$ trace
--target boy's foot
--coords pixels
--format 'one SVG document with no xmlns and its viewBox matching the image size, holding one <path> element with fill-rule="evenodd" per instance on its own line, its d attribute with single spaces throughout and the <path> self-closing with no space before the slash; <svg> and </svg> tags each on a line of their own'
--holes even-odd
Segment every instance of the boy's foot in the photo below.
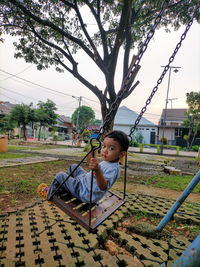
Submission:
<svg viewBox="0 0 200 267">
<path fill-rule="evenodd" d="M 47 198 L 48 189 L 49 189 L 47 185 L 43 183 L 39 185 L 37 191 L 40 196 L 41 197 L 46 200 Z"/>
</svg>

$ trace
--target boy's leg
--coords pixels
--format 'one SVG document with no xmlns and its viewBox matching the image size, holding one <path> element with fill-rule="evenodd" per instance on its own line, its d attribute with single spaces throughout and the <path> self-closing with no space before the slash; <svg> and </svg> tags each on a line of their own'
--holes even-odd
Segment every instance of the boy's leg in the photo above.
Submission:
<svg viewBox="0 0 200 267">
<path fill-rule="evenodd" d="M 81 175 L 81 176 L 87 173 L 83 168 L 79 166 L 73 173 L 71 176 L 75 178 L 76 180 L 76 177 Z M 69 168 L 66 173 L 68 175 L 70 175 L 72 171 L 77 167 L 77 164 L 72 164 Z"/>
<path fill-rule="evenodd" d="M 57 174 L 50 186 L 48 192 L 47 196 L 47 200 L 51 200 L 50 199 L 52 195 L 61 184 L 62 184 L 61 188 L 56 192 L 56 195 L 60 194 L 64 192 L 67 192 L 71 194 L 75 197 L 79 198 L 79 184 L 81 176 L 77 177 L 79 178 L 77 179 L 63 172 L 61 172 Z"/>
<path fill-rule="evenodd" d="M 62 182 L 66 179 L 68 175 L 66 174 L 67 173 L 61 172 L 57 174 L 51 184 L 48 191 L 47 197 L 48 201 L 51 197 L 52 196 L 53 192 L 55 192 Z M 64 183 L 58 190 L 56 193 L 57 194 L 61 194 L 63 191 L 67 191 L 65 190 L 64 189 Z"/>
</svg>

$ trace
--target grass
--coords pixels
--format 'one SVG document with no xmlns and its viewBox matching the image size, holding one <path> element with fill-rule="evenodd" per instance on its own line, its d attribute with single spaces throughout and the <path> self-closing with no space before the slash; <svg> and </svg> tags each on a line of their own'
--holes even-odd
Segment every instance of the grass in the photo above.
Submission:
<svg viewBox="0 0 200 267">
<path fill-rule="evenodd" d="M 184 191 L 185 189 L 191 181 L 193 177 L 194 176 L 189 175 L 185 176 L 181 175 L 153 175 L 153 176 L 146 178 L 148 177 L 141 179 L 141 178 L 136 180 L 135 182 L 133 179 L 133 183 L 148 185 L 149 185 L 160 188 L 166 188 L 175 190 L 180 191 Z M 194 188 L 193 192 L 200 193 L 200 184 L 199 184 Z"/>
<path fill-rule="evenodd" d="M 10 205 L 16 205 L 17 201 L 26 202 L 30 201 L 33 199 L 39 199 L 39 196 L 37 196 L 37 187 L 40 183 L 45 182 L 48 186 L 52 180 L 58 172 L 63 171 L 65 172 L 68 168 L 74 161 L 57 160 L 57 161 L 47 162 L 16 166 L 14 167 L 0 168 L 0 196 L 4 195 L 8 199 L 10 199 Z M 189 183 L 193 177 L 191 176 L 169 176 L 171 175 L 160 176 L 162 175 L 156 176 L 155 175 L 150 177 L 145 177 L 136 179 L 136 177 L 132 178 L 128 176 L 127 189 L 127 193 L 130 184 L 130 189 L 136 183 L 148 185 L 155 187 L 172 189 L 180 191 L 183 191 Z M 120 179 L 116 184 L 113 189 L 114 190 L 116 189 L 123 192 L 123 184 Z M 200 193 L 200 185 L 197 185 L 193 192 Z M 0 210 L 2 210 L 4 204 L 2 201 L 0 205 Z M 86 168 L 86 164 L 83 162 L 83 168 Z"/>
<path fill-rule="evenodd" d="M 12 145 L 8 145 L 8 151 L 11 150 L 31 150 L 29 151 L 36 150 L 43 150 L 52 149 L 63 148 L 63 149 L 67 147 L 64 145 L 49 145 L 33 146 L 24 146 L 26 145 L 22 146 Z"/>
<path fill-rule="evenodd" d="M 31 157 L 38 156 L 33 154 L 19 153 L 12 153 L 8 152 L 2 153 L 1 151 L 0 156 L 0 160 L 9 159 L 20 158 L 27 157 Z"/>
<path fill-rule="evenodd" d="M 0 194 L 9 194 L 14 204 L 18 199 L 25 200 L 29 201 L 31 199 L 37 197 L 36 189 L 39 184 L 43 182 L 50 184 L 54 176 L 60 171 L 66 171 L 70 165 L 75 162 L 69 161 L 59 160 L 57 161 L 38 163 L 27 165 L 23 165 L 14 167 L 0 168 Z M 190 182 L 193 177 L 191 176 L 185 176 L 179 175 L 175 176 L 163 174 L 148 176 L 150 177 L 132 176 L 130 174 L 127 179 L 127 193 L 129 185 L 140 184 L 149 185 L 155 187 L 172 189 L 177 190 L 182 192 L 187 186 Z M 37 155 L 26 153 L 18 153 L 19 150 L 23 150 L 28 151 L 35 150 L 59 148 L 66 148 L 66 146 L 60 145 L 43 145 L 31 144 L 27 146 L 18 145 L 14 144 L 9 144 L 8 149 L 17 152 L 15 153 L 10 152 L 4 153 L 0 153 L 0 160 L 7 159 L 29 157 L 35 156 Z M 149 158 L 156 160 L 160 163 L 160 158 L 156 156 L 157 157 L 149 157 L 142 155 L 141 158 L 137 154 L 138 161 L 141 160 L 145 163 Z M 122 179 L 120 179 L 116 190 L 123 191 L 123 186 Z M 200 184 L 198 184 L 192 192 L 200 193 Z M 78 152 L 83 157 L 85 153 Z M 161 159 L 164 160 L 165 158 Z"/>
<path fill-rule="evenodd" d="M 57 160 L 57 161 L 47 162 L 16 166 L 14 167 L 0 168 L 0 197 L 6 200 L 4 201 L 0 201 L 0 210 L 4 210 L 7 206 L 7 205 L 12 206 L 16 206 L 17 201 L 20 203 L 26 203 L 30 202 L 34 199 L 41 199 L 37 194 L 37 188 L 39 184 L 43 182 L 49 185 L 57 173 L 61 171 L 65 172 L 68 168 L 74 161 Z"/>
</svg>

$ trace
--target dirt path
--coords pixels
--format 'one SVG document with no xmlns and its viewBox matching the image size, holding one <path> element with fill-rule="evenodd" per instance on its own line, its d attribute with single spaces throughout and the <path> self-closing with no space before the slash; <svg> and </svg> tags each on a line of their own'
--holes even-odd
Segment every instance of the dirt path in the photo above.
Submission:
<svg viewBox="0 0 200 267">
<path fill-rule="evenodd" d="M 127 193 L 131 192 L 137 194 L 141 194 L 154 196 L 177 200 L 182 193 L 182 192 L 170 189 L 157 188 L 150 186 L 146 186 L 141 184 L 137 184 L 131 185 L 129 183 Z M 196 193 L 189 193 L 191 194 L 187 197 L 186 201 L 200 203 L 200 195 Z"/>
</svg>

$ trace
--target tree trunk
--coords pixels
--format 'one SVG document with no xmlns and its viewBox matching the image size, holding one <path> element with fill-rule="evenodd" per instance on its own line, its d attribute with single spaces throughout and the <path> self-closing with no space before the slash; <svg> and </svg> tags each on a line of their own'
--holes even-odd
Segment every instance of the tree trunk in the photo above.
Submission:
<svg viewBox="0 0 200 267">
<path fill-rule="evenodd" d="M 191 149 L 194 141 L 194 139 L 195 141 L 196 131 L 193 135 L 192 139 L 190 143 L 189 149 Z"/>
<path fill-rule="evenodd" d="M 27 126 L 23 125 L 23 133 L 24 131 L 23 135 L 25 142 L 27 140 L 26 133 L 26 127 Z"/>
<path fill-rule="evenodd" d="M 102 125 L 103 129 L 102 138 L 104 138 L 104 136 L 113 130 L 114 124 L 114 119 L 116 114 L 121 101 L 119 99 L 118 103 L 119 102 L 118 104 L 117 102 L 115 106 L 113 110 L 113 107 L 111 112 L 110 110 L 111 106 L 108 110 L 102 103 L 101 108 L 103 120 L 103 127 Z"/>
<path fill-rule="evenodd" d="M 38 141 L 40 141 L 41 129 L 42 125 L 41 127 L 41 123 L 40 125 L 38 137 Z"/>
</svg>

